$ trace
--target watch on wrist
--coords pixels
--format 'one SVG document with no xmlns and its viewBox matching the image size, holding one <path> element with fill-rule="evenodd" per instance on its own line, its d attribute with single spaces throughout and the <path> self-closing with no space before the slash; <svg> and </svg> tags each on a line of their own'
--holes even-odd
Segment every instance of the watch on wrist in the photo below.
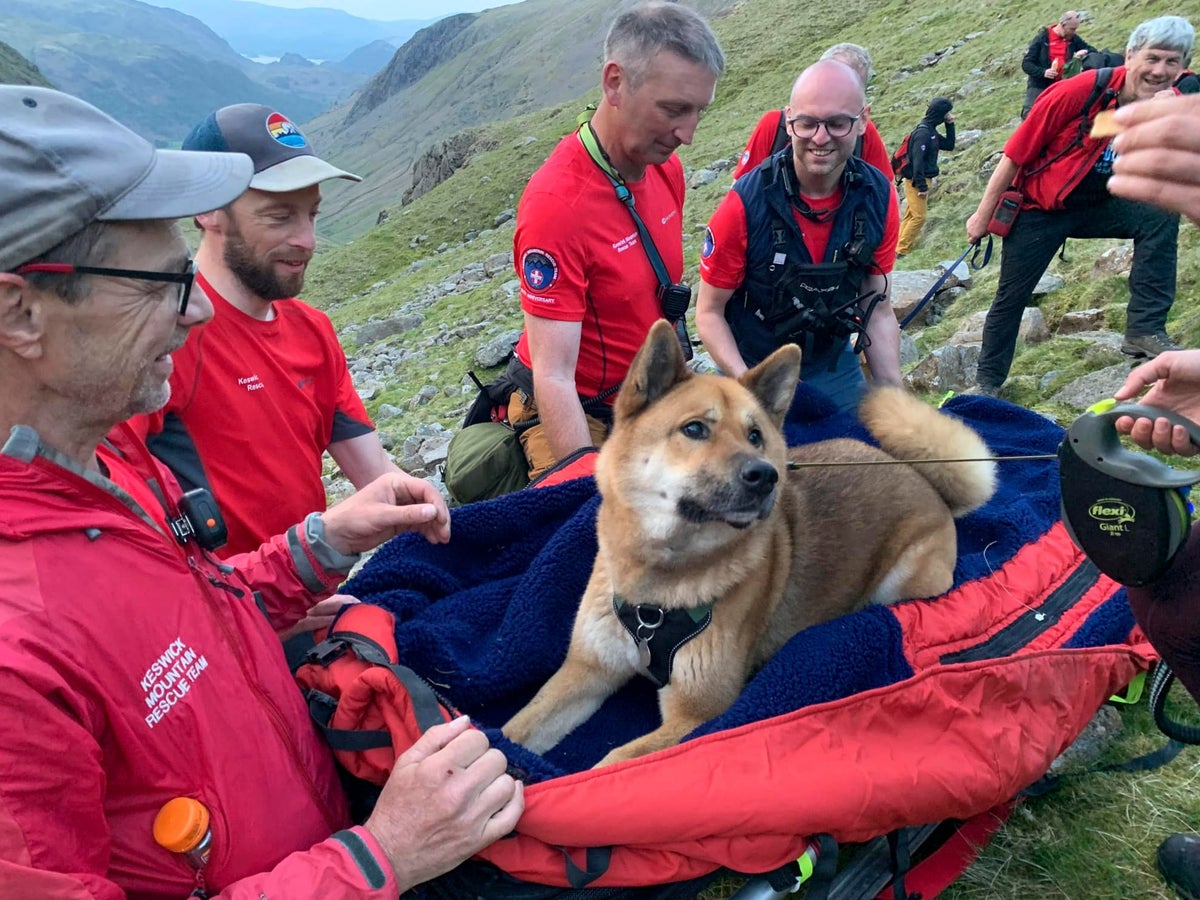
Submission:
<svg viewBox="0 0 1200 900">
<path fill-rule="evenodd" d="M 330 545 L 325 538 L 325 526 L 321 513 L 313 512 L 306 517 L 303 524 L 304 537 L 313 555 L 325 570 L 345 574 L 361 559 L 361 553 L 343 554 Z"/>
</svg>

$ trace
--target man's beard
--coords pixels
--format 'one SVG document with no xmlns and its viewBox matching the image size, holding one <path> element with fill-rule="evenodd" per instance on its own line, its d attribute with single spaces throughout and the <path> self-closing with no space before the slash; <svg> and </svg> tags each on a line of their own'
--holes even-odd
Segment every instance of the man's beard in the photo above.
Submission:
<svg viewBox="0 0 1200 900">
<path fill-rule="evenodd" d="M 261 299 L 269 301 L 293 298 L 301 291 L 304 281 L 304 272 L 282 279 L 276 275 L 269 261 L 260 261 L 253 256 L 248 245 L 236 231 L 226 231 L 223 258 L 226 266 L 245 287 Z"/>
</svg>

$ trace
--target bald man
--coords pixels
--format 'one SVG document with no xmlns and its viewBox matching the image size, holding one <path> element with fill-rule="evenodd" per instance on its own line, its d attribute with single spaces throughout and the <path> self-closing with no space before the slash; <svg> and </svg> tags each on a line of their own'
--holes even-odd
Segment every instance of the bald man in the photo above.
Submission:
<svg viewBox="0 0 1200 900">
<path fill-rule="evenodd" d="M 1026 117 L 1038 96 L 1052 84 L 1060 80 L 1067 65 L 1073 59 L 1081 59 L 1095 49 L 1077 34 L 1082 15 L 1073 9 L 1062 14 L 1058 22 L 1041 29 L 1030 43 L 1022 62 L 1022 69 L 1027 76 L 1027 87 L 1021 114 L 1022 120 Z"/>
<path fill-rule="evenodd" d="M 770 163 L 744 174 L 724 198 L 709 223 L 702 252 L 696 327 L 713 359 L 728 375 L 739 376 L 784 343 L 795 342 L 803 349 L 801 380 L 827 394 L 840 409 L 853 410 L 867 385 L 855 354 L 864 351 L 874 381 L 900 385 L 899 327 L 889 299 L 888 276 L 894 264 L 899 227 L 896 193 L 885 175 L 852 154 L 865 125 L 865 99 L 862 82 L 854 70 L 837 60 L 823 60 L 807 68 L 796 81 L 785 113 L 792 144 L 772 155 Z"/>
</svg>

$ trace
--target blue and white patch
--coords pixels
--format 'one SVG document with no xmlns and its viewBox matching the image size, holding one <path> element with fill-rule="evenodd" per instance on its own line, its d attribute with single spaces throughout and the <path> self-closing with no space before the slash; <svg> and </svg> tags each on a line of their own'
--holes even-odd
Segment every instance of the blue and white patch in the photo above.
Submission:
<svg viewBox="0 0 1200 900">
<path fill-rule="evenodd" d="M 711 228 L 706 227 L 702 249 L 702 258 L 706 259 L 714 252 L 715 246 L 715 240 Z"/>
<path fill-rule="evenodd" d="M 530 248 L 523 253 L 521 260 L 521 271 L 522 279 L 526 288 L 533 293 L 544 293 L 550 290 L 556 283 L 558 276 L 558 265 L 553 256 L 546 251 L 536 248 Z"/>
</svg>

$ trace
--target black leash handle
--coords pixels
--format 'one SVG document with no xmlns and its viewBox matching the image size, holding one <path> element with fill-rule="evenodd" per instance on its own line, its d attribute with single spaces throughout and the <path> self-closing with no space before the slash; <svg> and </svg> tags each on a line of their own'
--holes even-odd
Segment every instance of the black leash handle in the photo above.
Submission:
<svg viewBox="0 0 1200 900">
<path fill-rule="evenodd" d="M 971 259 L 968 265 L 974 271 L 978 271 L 985 267 L 990 261 L 993 249 L 993 242 L 992 237 L 989 233 L 984 244 L 982 239 L 972 242 L 962 254 L 946 270 L 937 280 L 926 294 L 909 312 L 900 323 L 899 327 L 903 330 L 933 297 L 964 260 L 971 254 Z M 981 252 L 983 253 L 982 261 L 978 260 Z"/>
</svg>

